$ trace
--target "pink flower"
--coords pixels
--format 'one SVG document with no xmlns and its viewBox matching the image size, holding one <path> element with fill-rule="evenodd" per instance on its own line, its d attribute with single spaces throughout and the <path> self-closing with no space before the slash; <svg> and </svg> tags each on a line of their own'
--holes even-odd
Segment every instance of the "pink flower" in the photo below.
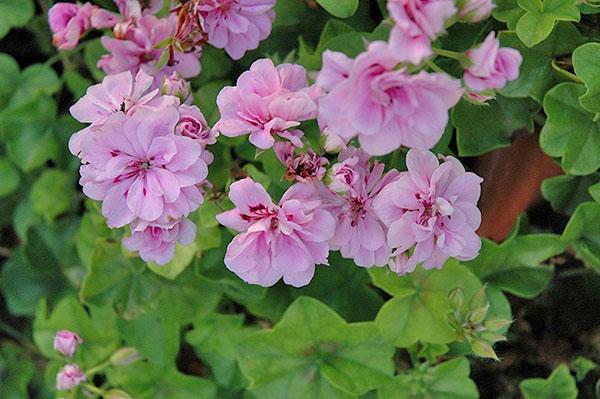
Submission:
<svg viewBox="0 0 600 399">
<path fill-rule="evenodd" d="M 216 143 L 217 132 L 211 129 L 208 125 L 204 116 L 198 107 L 187 105 L 182 105 L 178 108 L 180 117 L 176 127 L 176 134 L 191 138 L 201 145 L 202 149 L 206 149 L 207 145 L 211 145 Z M 212 163 L 214 159 L 213 155 L 208 151 L 203 151 L 201 157 L 207 164 Z"/>
<path fill-rule="evenodd" d="M 481 245 L 480 239 L 475 232 L 481 221 L 481 215 L 476 205 L 480 195 L 481 178 L 473 173 L 467 172 L 456 158 L 446 157 L 441 166 L 434 154 L 428 151 L 413 150 L 409 151 L 406 160 L 408 171 L 402 173 L 398 179 L 383 189 L 376 199 L 374 206 L 376 214 L 389 228 L 387 236 L 388 245 L 396 250 L 395 270 L 404 273 L 413 271 L 418 263 L 423 262 L 424 268 L 440 268 L 450 256 L 462 260 L 471 260 L 477 256 Z M 406 251 L 413 247 L 414 251 L 409 256 Z"/>
<path fill-rule="evenodd" d="M 331 91 L 336 86 L 349 78 L 353 68 L 354 60 L 350 58 L 343 53 L 329 50 L 325 50 L 322 55 L 323 61 L 322 68 L 319 73 L 316 80 L 316 84 L 326 91 Z"/>
<path fill-rule="evenodd" d="M 82 35 L 92 28 L 91 24 L 92 12 L 97 8 L 90 3 L 86 3 L 82 5 L 69 3 L 57 3 L 48 10 L 49 25 L 53 33 L 52 43 L 60 50 L 70 50 L 76 47 Z"/>
<path fill-rule="evenodd" d="M 246 51 L 256 49 L 261 41 L 269 36 L 275 16 L 273 9 L 276 0 L 203 0 L 196 3 L 202 19 L 202 26 L 208 37 L 208 42 L 215 47 L 224 49 L 230 57 L 236 60 L 242 58 Z"/>
<path fill-rule="evenodd" d="M 105 36 L 101 39 L 103 46 L 111 53 L 102 56 L 98 62 L 98 67 L 103 69 L 106 74 L 114 74 L 125 71 L 136 73 L 141 67 L 148 75 L 155 76 L 159 86 L 163 76 L 168 76 L 176 71 L 184 78 L 194 77 L 200 73 L 199 51 L 187 53 L 174 51 L 169 62 L 157 73 L 157 63 L 166 49 L 156 49 L 157 45 L 173 35 L 175 30 L 177 17 L 173 15 L 160 19 L 152 15 L 142 15 L 136 22 L 128 24 L 126 29 L 114 38 Z"/>
<path fill-rule="evenodd" d="M 190 244 L 195 240 L 196 234 L 196 226 L 189 220 L 184 218 L 169 225 L 132 226 L 132 232 L 131 236 L 124 238 L 123 243 L 126 248 L 132 251 L 139 251 L 141 258 L 147 262 L 154 262 L 160 265 L 165 265 L 173 259 L 175 248 L 175 243 L 179 242 L 184 245 Z"/>
<path fill-rule="evenodd" d="M 332 181 L 329 187 L 319 186 L 324 208 L 332 213 L 336 220 L 336 227 L 335 234 L 330 241 L 330 249 L 339 250 L 344 258 L 353 259 L 356 264 L 362 267 L 383 266 L 387 263 L 390 257 L 391 251 L 386 242 L 386 236 L 387 228 L 379 219 L 373 207 L 374 199 L 381 190 L 397 178 L 398 172 L 393 170 L 384 175 L 384 165 L 379 163 L 371 166 L 368 155 L 363 151 L 350 147 L 341 152 L 338 158 L 339 163 L 332 166 Z"/>
<path fill-rule="evenodd" d="M 482 21 L 486 19 L 491 15 L 492 11 L 495 7 L 494 3 L 490 0 L 466 0 L 459 8 L 458 14 L 461 20 L 468 22 L 478 22 Z"/>
<path fill-rule="evenodd" d="M 76 333 L 66 330 L 61 330 L 56 333 L 53 344 L 53 348 L 58 352 L 64 356 L 68 357 L 72 357 L 77 348 L 83 341 Z"/>
<path fill-rule="evenodd" d="M 218 94 L 217 103 L 221 114 L 221 118 L 214 127 L 227 137 L 233 137 L 250 134 L 249 141 L 258 148 L 265 149 L 272 147 L 275 142 L 274 134 L 287 139 L 299 147 L 303 146 L 301 139 L 303 133 L 299 130 L 287 131 L 300 125 L 300 121 L 316 118 L 317 106 L 313 98 L 314 94 L 308 87 L 305 69 L 301 66 L 293 64 L 282 64 L 275 67 L 272 61 L 268 59 L 260 59 L 253 63 L 249 71 L 244 72 L 238 79 L 235 87 L 226 87 Z"/>
<path fill-rule="evenodd" d="M 182 78 L 177 72 L 173 72 L 172 74 L 164 79 L 162 83 L 162 94 L 177 97 L 183 103 L 187 104 L 191 104 L 193 100 L 191 93 L 191 87 L 189 82 Z"/>
<path fill-rule="evenodd" d="M 69 390 L 77 386 L 82 382 L 86 381 L 85 373 L 81 370 L 77 364 L 68 364 L 63 367 L 59 372 L 56 377 L 56 390 Z"/>
<path fill-rule="evenodd" d="M 168 105 L 178 105 L 178 101 L 175 97 L 163 96 L 158 96 L 158 89 L 152 89 L 153 78 L 140 70 L 135 76 L 129 71 L 107 76 L 103 79 L 102 83 L 94 85 L 88 88 L 86 94 L 70 108 L 71 115 L 80 122 L 95 125 L 102 125 L 110 115 L 120 112 L 131 115 L 143 106 L 154 109 L 158 109 Z M 69 149 L 75 156 L 81 152 L 81 142 L 84 136 L 91 132 L 91 128 L 86 128 L 72 135 L 69 142 Z"/>
<path fill-rule="evenodd" d="M 102 211 L 110 228 L 121 227 L 138 219 L 148 222 L 170 223 L 194 211 L 202 200 L 202 194 L 196 185 L 204 181 L 207 176 L 207 164 L 201 159 L 202 151 L 200 144 L 188 137 L 175 135 L 175 127 L 179 120 L 179 114 L 176 108 L 168 106 L 157 112 L 147 109 L 141 109 L 130 116 L 120 113 L 112 114 L 102 126 L 96 127 L 93 133 L 86 136 L 81 145 L 85 164 L 80 167 L 81 178 L 80 182 L 86 195 L 93 199 L 103 201 Z"/>
<path fill-rule="evenodd" d="M 392 52 L 397 60 L 418 65 L 426 58 L 432 55 L 431 43 L 444 29 L 444 22 L 454 15 L 457 11 L 453 0 L 389 0 L 388 9 L 395 24 L 391 32 L 389 44 Z"/>
<path fill-rule="evenodd" d="M 508 81 L 517 79 L 519 75 L 519 70 L 522 60 L 521 54 L 516 50 L 512 48 L 499 48 L 500 44 L 498 40 L 495 36 L 495 32 L 491 32 L 478 48 L 468 50 L 466 54 L 472 62 L 472 65 L 465 70 L 464 76 L 464 80 L 467 86 L 474 91 L 479 92 L 489 89 L 498 89 L 504 87 Z"/>
<path fill-rule="evenodd" d="M 329 248 L 327 242 L 333 235 L 335 227 L 335 221 L 329 213 L 321 208 L 321 203 L 312 185 L 301 183 L 294 184 L 283 196 L 278 206 L 274 204 L 262 186 L 248 178 L 231 184 L 229 197 L 237 208 L 217 215 L 218 221 L 223 225 L 240 232 L 228 246 L 224 264 L 246 282 L 267 287 L 274 285 L 282 276 L 285 283 L 297 287 L 308 285 L 314 274 L 316 264 L 327 264 Z"/>
<path fill-rule="evenodd" d="M 313 150 L 309 148 L 306 153 L 295 156 L 294 151 L 294 144 L 287 142 L 278 142 L 273 146 L 277 157 L 286 168 L 285 174 L 285 178 L 291 181 L 295 180 L 299 182 L 303 182 L 307 183 L 317 180 L 322 180 L 326 172 L 325 166 L 330 163 L 325 157 L 319 157 Z"/>
<path fill-rule="evenodd" d="M 319 124 L 322 129 L 347 141 L 358 135 L 361 146 L 368 153 L 374 155 L 383 155 L 389 153 L 402 146 L 426 149 L 433 147 L 439 140 L 448 122 L 448 109 L 456 104 L 462 95 L 462 89 L 459 81 L 451 78 L 447 74 L 421 72 L 415 75 L 410 75 L 404 70 L 395 69 L 397 62 L 384 42 L 377 41 L 370 44 L 367 51 L 359 55 L 356 59 L 349 77 L 336 84 L 330 92 L 319 101 Z"/>
</svg>

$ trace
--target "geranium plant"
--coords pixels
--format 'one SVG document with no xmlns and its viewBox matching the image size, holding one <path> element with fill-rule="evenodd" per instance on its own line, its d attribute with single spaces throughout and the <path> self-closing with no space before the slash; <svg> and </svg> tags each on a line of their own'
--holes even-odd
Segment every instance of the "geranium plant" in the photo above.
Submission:
<svg viewBox="0 0 600 399">
<path fill-rule="evenodd" d="M 563 280 L 574 276 L 588 283 L 572 306 L 592 307 L 598 300 L 600 257 L 600 24 L 597 3 L 567 0 L 99 0 L 82 3 L 21 0 L 0 0 L 0 93 L 0 311 L 0 398 L 303 398 L 474 398 L 478 397 L 573 398 L 593 392 L 600 352 L 593 343 L 600 319 L 569 332 L 535 325 L 536 316 L 563 309 L 548 298 L 571 291 Z M 538 359 L 533 371 L 509 373 L 502 367 L 523 367 L 511 353 L 529 359 L 539 353 L 528 345 L 538 328 L 548 341 L 536 342 L 550 353 Z M 565 352 L 551 345 L 553 334 L 580 342 Z"/>
</svg>

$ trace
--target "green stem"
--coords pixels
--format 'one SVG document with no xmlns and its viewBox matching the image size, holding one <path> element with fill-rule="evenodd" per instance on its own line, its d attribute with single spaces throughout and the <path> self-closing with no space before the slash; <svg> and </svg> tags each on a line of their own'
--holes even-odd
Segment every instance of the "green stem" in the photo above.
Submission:
<svg viewBox="0 0 600 399">
<path fill-rule="evenodd" d="M 86 383 L 82 385 L 85 389 L 98 395 L 102 397 L 106 394 L 106 391 L 102 390 L 102 389 L 95 386 L 91 384 L 87 383 Z"/>
<path fill-rule="evenodd" d="M 469 67 L 472 63 L 470 59 L 463 53 L 453 51 L 444 49 L 432 47 L 432 51 L 436 54 L 443 57 L 454 59 L 460 62 L 461 66 L 465 68 Z"/>
<path fill-rule="evenodd" d="M 553 59 L 551 63 L 552 68 L 557 72 L 563 76 L 577 83 L 585 84 L 584 83 L 584 81 L 574 74 L 562 68 L 557 64 L 556 63 L 556 59 Z"/>
<path fill-rule="evenodd" d="M 86 376 L 92 376 L 97 373 L 103 370 L 112 364 L 110 359 L 107 359 L 107 360 L 94 367 L 85 372 Z"/>
<path fill-rule="evenodd" d="M 1 331 L 10 336 L 16 340 L 24 347 L 31 352 L 39 355 L 40 353 L 37 347 L 32 343 L 28 337 L 8 324 L 7 324 L 0 320 L 0 331 Z"/>
<path fill-rule="evenodd" d="M 442 73 L 446 73 L 446 72 L 432 61 L 427 61 L 427 65 L 435 72 Z"/>
</svg>

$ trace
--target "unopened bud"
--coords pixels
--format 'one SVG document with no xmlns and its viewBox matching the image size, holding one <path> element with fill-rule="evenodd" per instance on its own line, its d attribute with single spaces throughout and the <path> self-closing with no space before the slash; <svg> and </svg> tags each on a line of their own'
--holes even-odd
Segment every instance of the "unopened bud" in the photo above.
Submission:
<svg viewBox="0 0 600 399">
<path fill-rule="evenodd" d="M 459 287 L 457 287 L 450 292 L 449 297 L 449 301 L 451 308 L 457 310 L 461 308 L 464 304 L 464 291 Z"/>
<path fill-rule="evenodd" d="M 484 306 L 485 296 L 485 285 L 484 285 L 473 295 L 469 302 L 469 309 L 472 310 L 478 309 Z"/>
<path fill-rule="evenodd" d="M 469 321 L 470 322 L 474 324 L 478 324 L 482 323 L 486 316 L 489 308 L 489 303 L 487 306 L 481 307 L 470 312 L 468 319 Z"/>
<path fill-rule="evenodd" d="M 511 324 L 513 322 L 510 320 L 495 318 L 491 318 L 487 320 L 486 320 L 484 324 L 484 327 L 488 330 L 492 331 L 496 331 L 501 329 Z"/>
<path fill-rule="evenodd" d="M 124 366 L 132 363 L 139 360 L 140 356 L 139 352 L 134 348 L 129 347 L 125 347 L 117 350 L 113 354 L 110 359 L 112 364 L 118 366 Z"/>
<path fill-rule="evenodd" d="M 129 394 L 124 391 L 117 389 L 111 389 L 104 395 L 104 399 L 132 399 L 132 398 Z"/>
<path fill-rule="evenodd" d="M 164 79 L 162 87 L 162 95 L 171 95 L 179 98 L 182 103 L 186 103 L 191 97 L 191 90 L 189 82 L 182 78 L 175 72 L 168 77 Z"/>
<path fill-rule="evenodd" d="M 491 345 L 489 343 L 479 339 L 476 339 L 471 342 L 471 348 L 475 355 L 486 358 L 491 358 L 498 361 L 499 359 Z"/>
</svg>

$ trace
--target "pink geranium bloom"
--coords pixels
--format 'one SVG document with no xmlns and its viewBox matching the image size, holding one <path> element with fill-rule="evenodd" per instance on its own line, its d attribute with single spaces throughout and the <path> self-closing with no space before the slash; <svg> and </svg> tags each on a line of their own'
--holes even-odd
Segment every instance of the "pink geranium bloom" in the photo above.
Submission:
<svg viewBox="0 0 600 399">
<path fill-rule="evenodd" d="M 432 55 L 431 43 L 444 29 L 444 22 L 457 12 L 454 0 L 389 0 L 387 6 L 390 14 L 395 23 L 390 35 L 389 47 L 397 60 L 418 65 L 426 58 Z"/>
<path fill-rule="evenodd" d="M 193 101 L 192 91 L 190 83 L 181 77 L 177 72 L 173 72 L 170 76 L 164 78 L 162 82 L 161 92 L 164 95 L 174 96 L 180 99 L 181 103 L 190 105 Z"/>
<path fill-rule="evenodd" d="M 318 180 L 322 180 L 326 173 L 326 167 L 329 163 L 327 158 L 318 156 L 310 147 L 306 152 L 296 156 L 294 152 L 295 148 L 293 144 L 289 142 L 278 142 L 273 146 L 277 157 L 286 168 L 285 174 L 285 178 L 292 181 L 294 180 L 307 183 Z"/>
<path fill-rule="evenodd" d="M 191 105 L 181 105 L 178 109 L 180 117 L 176 127 L 176 134 L 191 138 L 201 145 L 202 149 L 205 150 L 208 145 L 216 144 L 218 133 L 209 127 L 207 122 L 204 116 L 198 107 Z M 213 154 L 208 151 L 203 151 L 201 157 L 207 164 L 212 163 L 214 159 Z"/>
<path fill-rule="evenodd" d="M 389 228 L 387 236 L 388 245 L 394 249 L 397 256 L 395 270 L 403 273 L 413 271 L 418 263 L 423 262 L 424 268 L 440 268 L 450 256 L 462 260 L 471 260 L 477 256 L 481 245 L 480 239 L 475 232 L 480 225 L 481 215 L 476 205 L 480 195 L 481 178 L 473 173 L 467 172 L 456 158 L 447 156 L 441 166 L 434 154 L 428 151 L 413 150 L 409 151 L 406 160 L 408 171 L 402 173 L 398 179 L 383 189 L 376 199 L 374 206 L 376 214 Z M 414 251 L 409 255 L 407 251 L 414 247 Z"/>
<path fill-rule="evenodd" d="M 58 352 L 64 356 L 68 357 L 72 357 L 75 352 L 77 348 L 84 341 L 77 334 L 68 330 L 61 330 L 56 333 L 53 343 L 53 348 Z"/>
<path fill-rule="evenodd" d="M 330 241 L 330 248 L 334 250 L 340 250 L 343 257 L 354 260 L 356 264 L 362 267 L 382 266 L 386 264 L 390 257 L 391 251 L 386 242 L 386 236 L 387 228 L 379 219 L 374 210 L 373 203 L 374 199 L 382 189 L 396 179 L 398 172 L 393 170 L 384 175 L 384 164 L 378 163 L 372 166 L 369 162 L 369 156 L 363 151 L 350 147 L 340 153 L 337 164 L 333 165 L 331 172 L 331 182 L 328 188 L 320 185 L 320 193 L 324 203 L 324 208 L 332 213 L 336 220 L 336 227 L 335 234 Z"/>
<path fill-rule="evenodd" d="M 236 60 L 242 58 L 246 51 L 256 49 L 261 41 L 267 38 L 270 34 L 275 15 L 273 9 L 276 0 L 203 0 L 198 3 L 198 10 L 202 18 L 202 26 L 208 37 L 208 43 L 218 48 L 224 48 L 231 58 Z"/>
<path fill-rule="evenodd" d="M 160 86 L 163 77 L 170 76 L 173 72 L 177 72 L 184 78 L 192 78 L 200 73 L 199 52 L 186 53 L 174 51 L 171 64 L 167 63 L 157 75 L 157 63 L 166 49 L 156 46 L 175 33 L 177 16 L 173 14 L 166 18 L 158 18 L 153 15 L 143 15 L 134 23 L 128 24 L 124 32 L 119 33 L 118 37 L 112 38 L 105 36 L 101 38 L 102 44 L 111 53 L 102 56 L 98 62 L 98 67 L 103 69 L 106 74 L 114 74 L 125 71 L 136 73 L 141 67 L 148 75 L 155 76 L 156 87 Z"/>
<path fill-rule="evenodd" d="M 82 35 L 88 31 L 92 26 L 91 20 L 93 11 L 99 8 L 90 3 L 86 3 L 82 5 L 69 3 L 57 3 L 48 10 L 48 18 L 50 27 L 53 33 L 52 43 L 60 50 L 70 50 L 76 47 Z"/>
<path fill-rule="evenodd" d="M 297 287 L 308 285 L 314 274 L 316 264 L 327 264 L 329 248 L 327 242 L 334 234 L 335 222 L 331 214 L 321 208 L 321 202 L 316 194 L 312 185 L 300 183 L 294 184 L 283 196 L 279 204 L 274 204 L 268 194 L 260 184 L 253 182 L 249 177 L 231 185 L 229 197 L 237 208 L 217 215 L 219 222 L 225 226 L 240 232 L 228 246 L 224 264 L 246 282 L 267 287 L 271 286 L 283 277 L 284 283 Z"/>
<path fill-rule="evenodd" d="M 500 44 L 498 40 L 495 36 L 495 32 L 491 32 L 478 48 L 467 50 L 467 55 L 473 64 L 465 70 L 464 76 L 464 80 L 467 86 L 474 91 L 479 92 L 489 89 L 499 89 L 505 86 L 507 82 L 518 78 L 522 57 L 518 50 L 511 48 L 500 48 Z"/>
<path fill-rule="evenodd" d="M 359 55 L 356 59 L 349 77 L 338 82 L 329 93 L 319 100 L 319 123 L 322 129 L 347 141 L 358 135 L 361 146 L 368 153 L 374 155 L 383 155 L 389 153 L 402 146 L 426 149 L 433 147 L 439 140 L 448 122 L 448 109 L 456 104 L 462 95 L 462 89 L 459 82 L 445 74 L 421 72 L 415 75 L 410 75 L 404 70 L 396 70 L 397 61 L 390 53 L 386 43 L 378 41 L 370 44 L 367 51 Z"/>
<path fill-rule="evenodd" d="M 73 388 L 86 381 L 86 377 L 85 373 L 81 370 L 77 364 L 68 364 L 63 367 L 58 373 L 56 377 L 56 390 L 69 390 Z"/>
<path fill-rule="evenodd" d="M 142 106 L 157 110 L 168 105 L 178 106 L 177 98 L 170 96 L 159 96 L 159 90 L 150 88 L 154 79 L 141 70 L 135 76 L 129 71 L 107 76 L 103 79 L 102 83 L 91 86 L 87 89 L 86 94 L 70 108 L 71 115 L 80 122 L 95 125 L 99 125 L 105 122 L 110 115 L 119 112 L 130 115 L 137 111 Z M 84 136 L 90 133 L 92 129 L 88 127 L 72 135 L 69 141 L 69 149 L 75 155 L 79 155 L 81 151 L 81 142 Z"/>
<path fill-rule="evenodd" d="M 275 142 L 274 134 L 289 140 L 295 145 L 301 147 L 303 143 L 300 139 L 304 133 L 295 128 L 303 121 L 316 118 L 317 106 L 314 100 L 314 94 L 308 87 L 305 69 L 301 65 L 289 64 L 282 64 L 275 67 L 272 61 L 268 59 L 260 59 L 253 63 L 249 71 L 244 72 L 237 80 L 237 85 L 233 87 L 229 86 L 222 89 L 217 98 L 217 103 L 221 114 L 221 118 L 214 127 L 227 137 L 233 137 L 250 134 L 249 141 L 258 148 L 265 149 L 272 147 Z"/>
<path fill-rule="evenodd" d="M 123 243 L 126 248 L 132 251 L 139 251 L 140 257 L 147 262 L 154 262 L 160 265 L 165 265 L 173 259 L 174 255 L 176 242 L 186 245 L 190 244 L 195 240 L 196 234 L 196 226 L 189 220 L 185 218 L 167 225 L 132 226 L 132 232 L 131 236 L 124 238 Z"/>
<path fill-rule="evenodd" d="M 175 127 L 179 120 L 179 114 L 176 108 L 167 106 L 157 112 L 147 109 L 141 109 L 129 117 L 122 113 L 112 114 L 104 124 L 98 127 L 81 142 L 84 165 L 80 167 L 82 191 L 91 198 L 103 201 L 102 210 L 109 227 L 121 227 L 138 219 L 147 222 L 159 221 L 161 217 L 168 219 L 160 223 L 176 220 L 196 209 L 199 204 L 197 198 L 201 194 L 197 185 L 207 177 L 207 164 L 201 159 L 202 147 L 190 137 L 175 135 Z"/>
</svg>

